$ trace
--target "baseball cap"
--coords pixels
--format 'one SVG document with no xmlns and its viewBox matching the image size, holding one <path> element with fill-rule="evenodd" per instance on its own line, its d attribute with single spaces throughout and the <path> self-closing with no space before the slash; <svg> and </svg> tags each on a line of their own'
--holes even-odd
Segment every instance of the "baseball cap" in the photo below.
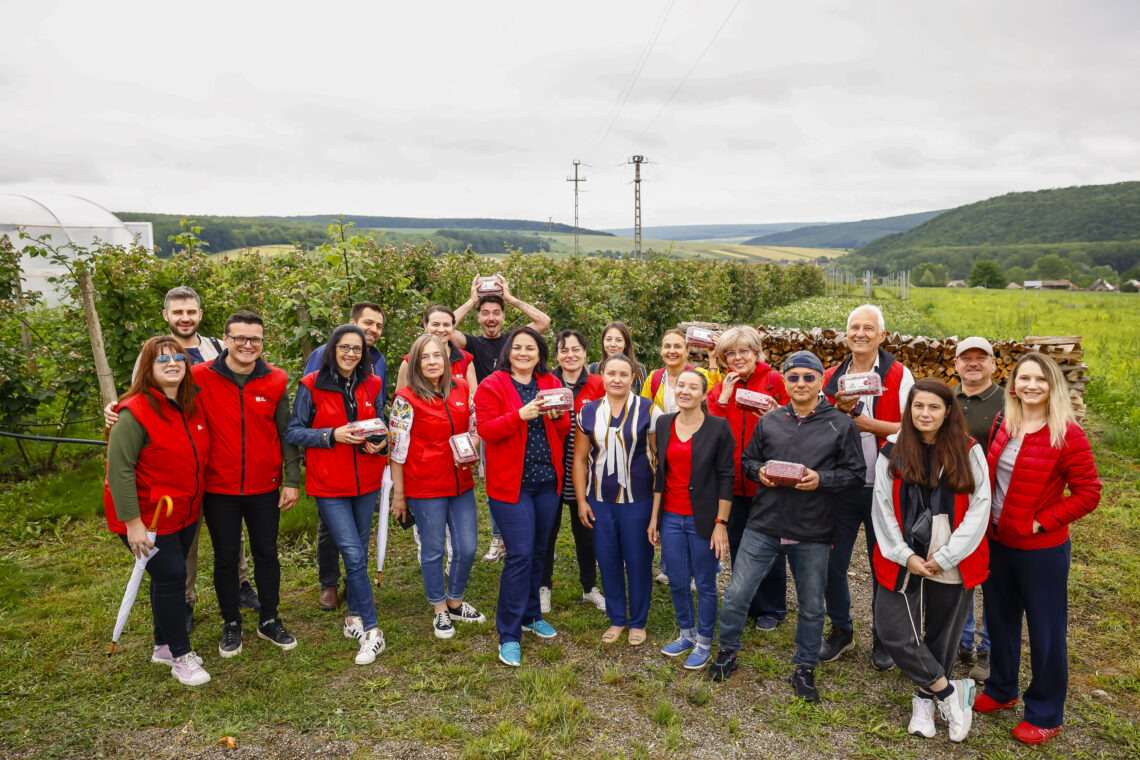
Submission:
<svg viewBox="0 0 1140 760">
<path fill-rule="evenodd" d="M 822 363 L 816 355 L 809 351 L 805 350 L 801 350 L 794 353 L 787 357 L 783 364 L 783 372 L 787 373 L 790 369 L 797 368 L 804 368 L 814 370 L 822 374 L 824 370 Z"/>
<path fill-rule="evenodd" d="M 989 341 L 984 338 L 983 337 L 970 337 L 958 342 L 956 349 L 955 358 L 957 358 L 966 351 L 972 349 L 977 349 L 981 350 L 992 357 L 994 354 L 992 346 Z"/>
</svg>

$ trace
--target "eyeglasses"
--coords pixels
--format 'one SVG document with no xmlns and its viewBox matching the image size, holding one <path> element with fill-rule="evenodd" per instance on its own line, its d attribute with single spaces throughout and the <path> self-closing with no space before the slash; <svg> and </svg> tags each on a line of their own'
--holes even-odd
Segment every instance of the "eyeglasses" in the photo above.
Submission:
<svg viewBox="0 0 1140 760">
<path fill-rule="evenodd" d="M 750 348 L 743 348 L 736 350 L 728 350 L 724 352 L 724 358 L 729 361 L 739 357 L 746 359 L 753 355 L 754 351 Z"/>
<path fill-rule="evenodd" d="M 172 361 L 179 362 L 185 362 L 187 359 L 187 355 L 183 353 L 177 353 L 172 355 L 168 354 L 161 354 L 155 357 L 155 363 L 162 364 Z"/>
<path fill-rule="evenodd" d="M 346 354 L 361 355 L 363 352 L 363 346 L 359 345 L 343 344 L 337 344 L 336 347 L 341 353 Z"/>
<path fill-rule="evenodd" d="M 249 337 L 243 336 L 227 335 L 226 337 L 233 341 L 238 346 L 249 345 L 256 348 L 262 346 L 263 342 L 263 338 L 259 337 Z"/>
<path fill-rule="evenodd" d="M 819 376 L 812 373 L 806 373 L 808 374 L 792 375 L 786 375 L 786 381 L 790 384 L 794 385 L 802 382 L 808 384 L 814 383 Z"/>
</svg>

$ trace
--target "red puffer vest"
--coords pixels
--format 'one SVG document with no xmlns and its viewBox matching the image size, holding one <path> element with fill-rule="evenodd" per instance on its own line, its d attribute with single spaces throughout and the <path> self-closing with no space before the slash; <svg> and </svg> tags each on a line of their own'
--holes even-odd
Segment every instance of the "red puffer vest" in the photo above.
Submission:
<svg viewBox="0 0 1140 760">
<path fill-rule="evenodd" d="M 129 409 L 146 431 L 148 443 L 139 453 L 135 468 L 138 505 L 143 523 L 149 529 L 159 498 L 168 494 L 174 503 L 171 516 L 160 515 L 156 531 L 160 536 L 174 533 L 196 522 L 199 518 L 206 477 L 206 464 L 210 451 L 210 435 L 201 403 L 196 403 L 194 415 L 187 416 L 161 393 L 152 390 L 162 409 L 161 415 L 154 410 L 147 399 L 141 395 L 132 396 L 118 405 L 117 409 Z M 127 534 L 126 525 L 118 519 L 108 483 L 105 478 L 104 506 L 109 529 L 114 533 Z"/>
<path fill-rule="evenodd" d="M 726 404 L 720 404 L 719 399 L 723 385 L 723 381 L 714 386 L 708 393 L 707 404 L 711 415 L 728 419 L 735 441 L 734 462 L 735 474 L 733 495 L 753 497 L 760 485 L 746 478 L 741 469 L 741 460 L 743 452 L 750 440 L 759 418 L 755 412 L 737 406 L 734 392 Z M 782 375 L 765 363 L 758 362 L 756 368 L 745 383 L 736 383 L 736 389 L 745 388 L 749 390 L 764 393 L 774 398 L 782 406 L 788 404 L 790 399 L 787 393 Z"/>
<path fill-rule="evenodd" d="M 980 584 L 988 577 L 988 542 L 983 539 L 972 553 L 962 560 L 957 567 L 961 575 L 965 589 L 971 589 Z M 907 571 L 906 567 L 887 559 L 876 544 L 873 553 L 873 567 L 876 580 L 883 587 L 892 591 L 900 591 Z M 951 531 L 956 530 L 964 518 L 968 509 L 971 494 L 954 494 L 954 521 Z M 901 495 L 902 480 L 896 471 L 893 481 L 892 491 L 895 516 L 901 528 L 902 524 Z"/>
<path fill-rule="evenodd" d="M 1008 490 L 1005 494 L 997 526 L 990 525 L 988 535 L 1008 547 L 1018 549 L 1035 549 L 1050 548 L 1064 543 L 1069 537 L 1068 524 L 1094 510 L 1100 501 L 1101 485 L 1087 436 L 1078 424 L 1070 423 L 1067 428 L 1064 445 L 1058 449 L 1051 446 L 1048 426 L 1025 436 L 1016 460 Z M 996 484 L 996 464 L 1011 436 L 1004 421 L 993 437 L 988 455 L 991 483 Z M 1041 533 L 1033 533 L 1034 518 L 1046 529 Z M 1067 484 L 1070 496 L 1063 496 Z"/>
<path fill-rule="evenodd" d="M 313 447 L 305 449 L 306 475 L 305 491 L 308 495 L 316 497 L 352 497 L 378 490 L 381 486 L 386 459 L 386 455 L 372 455 L 364 453 L 360 447 L 334 441 L 332 449 Z M 314 416 L 311 427 L 315 429 L 335 428 L 345 425 L 349 421 L 343 396 L 340 391 L 317 387 L 318 371 L 304 377 L 301 382 L 312 393 Z M 353 421 L 371 419 L 378 417 L 374 402 L 382 387 L 382 381 L 377 375 L 370 375 L 362 382 L 358 383 L 354 390 L 357 412 Z"/>
<path fill-rule="evenodd" d="M 211 446 L 206 475 L 206 490 L 211 493 L 233 495 L 256 495 L 274 491 L 280 486 L 282 478 L 281 444 L 274 417 L 278 403 L 287 391 L 287 373 L 259 359 L 244 386 L 238 386 L 223 354 L 219 359 L 192 367 L 193 378 L 200 391 L 197 400 L 206 414 L 211 434 Z"/>
<path fill-rule="evenodd" d="M 406 497 L 420 499 L 455 496 L 474 488 L 471 467 L 457 467 L 449 442 L 451 436 L 468 431 L 473 410 L 469 402 L 469 391 L 465 381 L 459 380 L 452 388 L 446 400 L 423 401 L 407 385 L 395 393 L 413 408 L 413 420 L 407 455 L 404 464 L 404 488 Z"/>
<path fill-rule="evenodd" d="M 879 348 L 879 365 L 883 391 L 874 406 L 874 419 L 894 423 L 901 422 L 900 389 L 904 372 L 904 365 Z M 838 380 L 837 375 L 846 374 L 851 362 L 850 354 L 844 361 L 825 370 L 823 390 L 829 401 L 834 404 Z M 878 441 L 880 449 L 886 442 L 886 437 L 879 437 Z M 835 377 L 835 384 L 831 383 Z"/>
</svg>

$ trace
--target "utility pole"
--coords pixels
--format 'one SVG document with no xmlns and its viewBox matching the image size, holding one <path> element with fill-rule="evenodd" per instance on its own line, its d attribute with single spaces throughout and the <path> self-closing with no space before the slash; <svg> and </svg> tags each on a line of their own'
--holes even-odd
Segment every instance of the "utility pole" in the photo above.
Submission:
<svg viewBox="0 0 1140 760">
<path fill-rule="evenodd" d="M 567 182 L 574 182 L 574 254 L 576 257 L 579 253 L 579 202 L 578 195 L 580 182 L 585 182 L 587 178 L 583 177 L 579 178 L 579 167 L 581 162 L 578 160 L 573 160 L 574 172 L 574 178 L 567 177 Z"/>
<path fill-rule="evenodd" d="M 552 217 L 548 216 L 548 235 L 552 235 L 552 225 L 553 227 Z"/>
<path fill-rule="evenodd" d="M 641 249 L 642 237 L 641 199 L 640 194 L 640 165 L 646 161 L 645 157 L 641 155 L 635 155 L 626 163 L 632 163 L 635 167 L 635 181 L 634 179 L 635 191 L 634 198 L 635 202 L 634 225 L 634 245 L 633 256 L 639 259 L 643 258 Z"/>
</svg>

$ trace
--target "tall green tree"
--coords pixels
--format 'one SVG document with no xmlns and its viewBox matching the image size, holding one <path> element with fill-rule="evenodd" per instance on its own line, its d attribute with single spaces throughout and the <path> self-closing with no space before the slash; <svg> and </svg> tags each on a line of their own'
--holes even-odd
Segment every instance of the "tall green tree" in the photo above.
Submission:
<svg viewBox="0 0 1140 760">
<path fill-rule="evenodd" d="M 980 260 L 974 264 L 967 281 L 968 285 L 972 287 L 981 286 L 991 289 L 997 289 L 1004 288 L 1008 281 L 999 265 L 992 261 Z"/>
<path fill-rule="evenodd" d="M 1035 263 L 1035 269 L 1037 274 L 1040 279 L 1045 280 L 1068 279 L 1072 274 L 1072 267 L 1069 261 L 1057 254 L 1048 254 L 1037 259 Z"/>
</svg>

